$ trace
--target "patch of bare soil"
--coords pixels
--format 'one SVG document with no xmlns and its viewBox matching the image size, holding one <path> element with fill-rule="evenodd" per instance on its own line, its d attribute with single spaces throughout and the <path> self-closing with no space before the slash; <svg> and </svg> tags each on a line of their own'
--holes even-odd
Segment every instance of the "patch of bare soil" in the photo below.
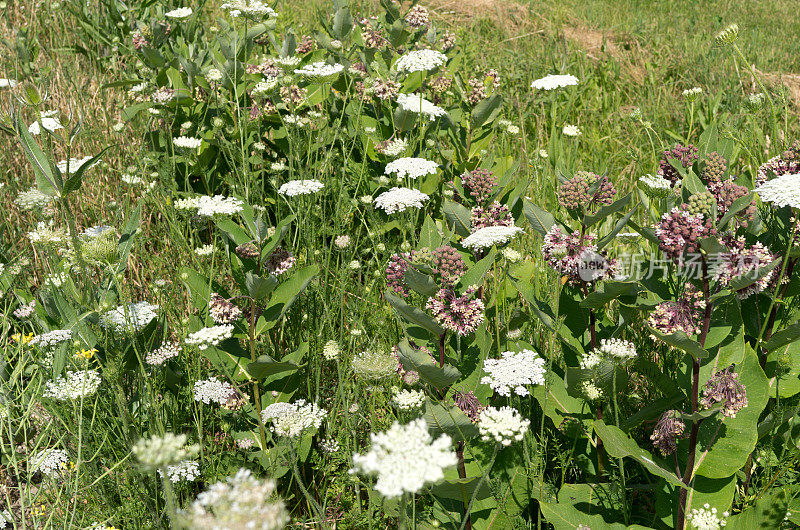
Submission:
<svg viewBox="0 0 800 530">
<path fill-rule="evenodd" d="M 584 27 L 564 27 L 562 31 L 565 39 L 574 43 L 582 49 L 590 59 L 599 61 L 611 58 L 619 62 L 624 72 L 633 80 L 638 83 L 642 83 L 645 78 L 645 71 L 644 62 L 646 58 L 646 53 L 635 39 Z"/>
<path fill-rule="evenodd" d="M 778 72 L 774 73 L 768 72 L 761 72 L 757 70 L 756 71 L 759 75 L 771 85 L 782 85 L 786 87 L 789 93 L 790 98 L 796 105 L 800 105 L 800 74 L 788 73 L 782 73 Z"/>
</svg>

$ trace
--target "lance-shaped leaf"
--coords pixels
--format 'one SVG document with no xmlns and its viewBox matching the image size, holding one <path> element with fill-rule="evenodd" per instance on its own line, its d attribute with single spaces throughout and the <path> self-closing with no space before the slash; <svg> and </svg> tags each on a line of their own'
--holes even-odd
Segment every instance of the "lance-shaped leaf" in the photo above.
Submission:
<svg viewBox="0 0 800 530">
<path fill-rule="evenodd" d="M 653 328 L 650 328 L 650 332 L 664 342 L 679 349 L 689 354 L 698 361 L 708 357 L 708 352 L 696 341 L 692 339 L 685 333 L 680 331 L 667 335 L 661 333 Z"/>
<path fill-rule="evenodd" d="M 277 361 L 266 355 L 262 355 L 255 361 L 248 364 L 246 370 L 253 379 L 260 380 L 272 375 L 296 371 L 301 367 L 297 364 L 286 360 Z M 292 353 L 289 357 L 294 357 L 298 356 L 298 351 L 301 358 L 309 350 L 309 345 L 305 341 L 298 350 Z"/>
<path fill-rule="evenodd" d="M 385 296 L 387 300 L 395 309 L 399 315 L 409 322 L 420 326 L 437 336 L 441 336 L 445 330 L 429 315 L 420 309 L 406 304 L 404 300 L 396 296 L 389 292 L 385 292 Z"/>
<path fill-rule="evenodd" d="M 476 437 L 479 433 L 478 428 L 462 410 L 456 406 L 447 408 L 442 405 L 435 403 L 428 398 L 426 402 L 426 406 L 424 418 L 432 435 L 435 437 L 443 433 L 448 435 L 455 441 L 467 440 Z"/>
<path fill-rule="evenodd" d="M 268 324 L 266 328 L 259 330 L 262 332 L 273 327 L 277 323 L 278 319 L 286 313 L 297 298 L 305 289 L 310 282 L 319 272 L 319 267 L 315 264 L 296 271 L 290 278 L 279 285 L 273 292 L 268 306 L 262 315 Z"/>
<path fill-rule="evenodd" d="M 413 267 L 409 267 L 406 271 L 403 278 L 404 283 L 410 288 L 421 295 L 428 297 L 432 296 L 440 289 L 431 276 L 418 270 Z"/>
<path fill-rule="evenodd" d="M 609 205 L 601 207 L 596 213 L 584 215 L 583 222 L 587 227 L 589 227 L 601 221 L 607 217 L 623 209 L 630 201 L 632 194 L 629 194 Z"/>
<path fill-rule="evenodd" d="M 249 296 L 258 301 L 264 301 L 273 291 L 279 284 L 278 280 L 273 274 L 266 277 L 259 276 L 252 272 L 245 272 L 245 285 Z"/>
<path fill-rule="evenodd" d="M 734 216 L 735 215 L 749 206 L 753 200 L 753 194 L 752 192 L 735 200 L 718 224 L 718 230 L 723 230 Z"/>
<path fill-rule="evenodd" d="M 128 257 L 133 246 L 135 236 L 138 230 L 140 222 L 141 203 L 131 212 L 127 219 L 121 236 L 118 243 L 118 263 L 116 269 L 117 274 L 121 272 L 127 267 Z"/>
<path fill-rule="evenodd" d="M 596 309 L 602 307 L 612 300 L 624 296 L 635 296 L 638 291 L 638 284 L 635 282 L 626 282 L 608 281 L 603 283 L 602 287 L 603 291 L 596 291 L 590 294 L 581 301 L 580 305 L 585 308 Z"/>
<path fill-rule="evenodd" d="M 445 389 L 449 387 L 461 377 L 461 374 L 457 368 L 447 364 L 441 367 L 437 366 L 429 354 L 411 347 L 407 340 L 402 340 L 398 346 L 398 358 L 406 370 L 417 372 L 423 380 L 430 384 L 437 389 Z"/>
<path fill-rule="evenodd" d="M 727 287 L 732 291 L 740 291 L 752 285 L 762 279 L 774 269 L 781 264 L 781 259 L 777 259 L 766 265 L 758 267 L 755 271 L 741 275 L 732 279 Z"/>
<path fill-rule="evenodd" d="M 628 223 L 642 202 L 638 202 L 625 216 L 618 220 L 611 232 L 601 239 L 598 243 L 597 247 L 598 251 L 601 250 L 611 242 Z"/>
<path fill-rule="evenodd" d="M 111 146 L 108 146 L 98 154 L 82 165 L 75 171 L 71 175 L 67 175 L 67 180 L 65 181 L 61 192 L 62 196 L 65 196 L 71 192 L 79 189 L 82 183 L 84 173 L 93 167 L 98 162 L 100 158 Z"/>
<path fill-rule="evenodd" d="M 597 434 L 603 441 L 603 446 L 611 457 L 616 458 L 623 458 L 628 457 L 632 458 L 641 464 L 651 473 L 664 479 L 670 484 L 677 487 L 687 489 L 680 479 L 671 471 L 657 463 L 651 453 L 639 447 L 635 441 L 630 438 L 622 431 L 616 427 L 607 425 L 601 420 L 594 421 L 594 429 Z"/>
<path fill-rule="evenodd" d="M 619 523 L 607 523 L 601 514 L 588 514 L 581 511 L 571 504 L 559 502 L 560 503 L 540 502 L 540 507 L 543 515 L 548 522 L 553 525 L 555 530 L 573 530 L 587 526 L 590 528 L 599 528 L 611 530 L 623 530 L 636 527 L 627 527 L 623 524 Z"/>
<path fill-rule="evenodd" d="M 471 115 L 472 128 L 477 128 L 494 119 L 502 106 L 502 96 L 498 94 L 493 95 L 484 99 L 473 108 Z"/>
<path fill-rule="evenodd" d="M 800 322 L 796 322 L 774 334 L 764 345 L 766 351 L 770 352 L 794 342 L 800 338 Z"/>
<path fill-rule="evenodd" d="M 488 498 L 493 494 L 488 486 L 487 481 L 481 481 L 481 477 L 470 477 L 465 479 L 446 480 L 435 485 L 431 488 L 432 493 L 438 498 L 449 499 L 468 503 L 477 489 L 479 483 L 482 482 L 480 488 L 475 495 L 475 500 L 482 500 Z"/>
<path fill-rule="evenodd" d="M 50 161 L 41 149 L 23 122 L 21 116 L 17 115 L 15 122 L 15 127 L 18 134 L 21 146 L 26 157 L 34 170 L 35 179 L 38 190 L 47 195 L 54 196 L 60 194 L 60 187 L 61 183 L 57 179 Z"/>
<path fill-rule="evenodd" d="M 460 289 L 461 292 L 472 286 L 480 287 L 484 282 L 484 277 L 491 268 L 494 263 L 497 252 L 495 247 L 484 258 L 479 261 L 463 274 L 459 281 Z"/>
<path fill-rule="evenodd" d="M 469 236 L 471 232 L 471 211 L 464 206 L 452 201 L 445 200 L 442 209 L 448 222 L 452 225 L 456 233 L 463 237 Z"/>
<path fill-rule="evenodd" d="M 554 216 L 533 203 L 532 201 L 525 199 L 523 205 L 523 213 L 533 228 L 542 235 L 545 235 L 556 222 Z"/>
</svg>

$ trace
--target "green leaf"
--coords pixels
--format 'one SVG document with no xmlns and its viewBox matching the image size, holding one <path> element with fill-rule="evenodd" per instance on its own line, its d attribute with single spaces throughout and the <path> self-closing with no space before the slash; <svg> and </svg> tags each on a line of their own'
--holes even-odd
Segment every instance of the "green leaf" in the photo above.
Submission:
<svg viewBox="0 0 800 530">
<path fill-rule="evenodd" d="M 409 267 L 406 271 L 403 278 L 404 283 L 410 288 L 416 292 L 426 297 L 429 297 L 435 294 L 439 288 L 438 286 L 430 275 L 419 271 L 413 267 Z"/>
<path fill-rule="evenodd" d="M 602 284 L 602 291 L 596 291 L 588 295 L 580 304 L 584 308 L 597 309 L 605 305 L 612 300 L 624 296 L 635 296 L 638 291 L 638 284 L 635 282 L 627 282 L 607 281 Z"/>
<path fill-rule="evenodd" d="M 668 335 L 663 334 L 651 327 L 649 332 L 664 342 L 679 349 L 680 350 L 690 354 L 694 358 L 698 360 L 705 359 L 709 354 L 698 342 L 692 339 L 682 331 L 678 331 L 672 334 Z"/>
<path fill-rule="evenodd" d="M 419 308 L 409 306 L 404 300 L 396 296 L 390 292 L 386 292 L 385 296 L 387 300 L 395 309 L 399 315 L 409 322 L 420 326 L 437 336 L 441 336 L 445 330 L 430 316 Z"/>
<path fill-rule="evenodd" d="M 266 355 L 262 355 L 254 362 L 248 364 L 246 370 L 255 380 L 261 380 L 272 375 L 288 372 L 296 372 L 301 366 L 289 361 L 277 361 Z M 295 357 L 299 351 L 302 358 L 309 349 L 309 344 L 305 342 L 290 356 Z"/>
<path fill-rule="evenodd" d="M 609 244 L 628 223 L 638 208 L 641 203 L 639 202 L 625 216 L 618 220 L 615 226 L 611 232 L 605 236 L 598 242 L 597 249 L 599 251 Z"/>
<path fill-rule="evenodd" d="M 593 529 L 624 530 L 626 526 L 620 523 L 607 523 L 602 516 L 598 514 L 586 514 L 575 508 L 572 504 L 564 503 L 558 503 L 540 502 L 540 507 L 543 515 L 550 524 L 552 524 L 555 530 L 574 530 L 580 527 L 582 528 L 587 526 Z"/>
<path fill-rule="evenodd" d="M 134 238 L 139 228 L 141 211 L 141 203 L 131 212 L 127 219 L 121 236 L 118 243 L 118 261 L 116 273 L 122 272 L 127 266 L 128 257 L 133 246 Z"/>
<path fill-rule="evenodd" d="M 249 296 L 258 301 L 264 301 L 273 291 L 279 284 L 278 280 L 273 274 L 265 278 L 259 276 L 252 272 L 245 272 L 245 285 Z"/>
<path fill-rule="evenodd" d="M 442 433 L 449 435 L 455 441 L 467 440 L 476 437 L 479 433 L 478 428 L 461 409 L 456 406 L 448 408 L 435 403 L 428 398 L 426 402 L 425 412 L 423 417 L 425 420 L 431 433 L 435 437 Z"/>
<path fill-rule="evenodd" d="M 353 20 L 349 7 L 340 7 L 334 16 L 333 25 L 333 32 L 339 40 L 344 40 L 346 36 L 350 33 L 353 27 Z"/>
<path fill-rule="evenodd" d="M 447 364 L 441 367 L 437 366 L 434 361 L 428 353 L 412 348 L 406 339 L 398 344 L 398 358 L 405 369 L 417 372 L 423 380 L 438 389 L 445 389 L 449 387 L 461 377 L 460 371 L 456 368 Z"/>
<path fill-rule="evenodd" d="M 468 478 L 453 480 L 446 480 L 431 487 L 431 492 L 438 498 L 450 499 L 468 503 L 476 489 L 481 481 L 481 477 L 468 477 Z M 492 493 L 488 485 L 487 481 L 484 480 L 479 489 L 476 496 L 476 500 L 482 500 L 490 497 Z"/>
<path fill-rule="evenodd" d="M 267 323 L 267 327 L 259 331 L 260 333 L 273 327 L 277 322 L 289 309 L 297 298 L 305 289 L 310 282 L 319 272 L 319 265 L 310 265 L 294 273 L 290 278 L 279 285 L 273 292 L 268 306 L 262 315 Z"/>
<path fill-rule="evenodd" d="M 218 217 L 214 219 L 215 225 L 221 230 L 238 246 L 251 241 L 252 239 L 242 227 L 231 219 L 227 217 Z"/>
<path fill-rule="evenodd" d="M 664 479 L 670 484 L 674 486 L 686 489 L 686 487 L 678 477 L 674 473 L 655 461 L 651 453 L 639 447 L 636 443 L 617 427 L 607 425 L 601 420 L 594 421 L 594 429 L 597 434 L 603 441 L 604 447 L 610 456 L 614 458 L 621 458 L 628 457 L 632 458 L 641 464 L 651 473 Z"/>
<path fill-rule="evenodd" d="M 477 128 L 488 122 L 493 120 L 499 112 L 502 105 L 503 97 L 499 94 L 496 94 L 484 99 L 477 104 L 472 111 L 471 116 L 471 123 L 473 128 Z"/>
<path fill-rule="evenodd" d="M 525 199 L 523 205 L 523 213 L 533 228 L 542 235 L 545 235 L 556 222 L 554 216 L 548 212 L 542 209 L 529 200 Z"/>
<path fill-rule="evenodd" d="M 492 248 L 488 254 L 465 272 L 459 280 L 459 284 L 462 292 L 466 289 L 472 286 L 480 287 L 484 282 L 484 277 L 491 268 L 493 266 L 497 252 L 496 248 Z"/>
<path fill-rule="evenodd" d="M 609 205 L 601 207 L 595 214 L 586 214 L 583 219 L 583 223 L 587 228 L 595 224 L 609 216 L 623 209 L 630 201 L 632 195 L 631 193 Z"/>
<path fill-rule="evenodd" d="M 786 327 L 773 335 L 763 346 L 766 351 L 770 352 L 778 349 L 800 339 L 800 321 Z"/>
<path fill-rule="evenodd" d="M 60 184 L 54 173 L 50 162 L 22 121 L 21 117 L 17 116 L 15 125 L 24 154 L 34 169 L 36 184 L 38 190 L 47 195 L 54 196 L 60 193 Z"/>
<path fill-rule="evenodd" d="M 442 210 L 447 220 L 453 227 L 456 233 L 463 237 L 469 236 L 471 232 L 471 212 L 464 206 L 449 200 L 445 200 L 443 205 Z"/>
<path fill-rule="evenodd" d="M 728 518 L 727 523 L 726 530 L 742 530 L 773 529 L 782 528 L 784 523 L 784 518 L 789 510 L 789 500 L 785 491 L 781 489 L 774 489 L 767 492 L 767 494 L 758 499 L 752 507 L 745 510 L 738 514 Z"/>
<path fill-rule="evenodd" d="M 752 192 L 735 200 L 729 209 L 722 218 L 718 224 L 718 230 L 722 231 L 733 217 L 735 215 L 749 206 L 752 202 L 754 197 Z"/>
</svg>

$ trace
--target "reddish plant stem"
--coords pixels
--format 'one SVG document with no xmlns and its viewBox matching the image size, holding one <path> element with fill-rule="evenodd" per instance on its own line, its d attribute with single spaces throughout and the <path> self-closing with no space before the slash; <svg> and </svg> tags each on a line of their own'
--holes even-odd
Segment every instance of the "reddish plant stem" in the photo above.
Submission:
<svg viewBox="0 0 800 530">
<path fill-rule="evenodd" d="M 679 493 L 679 502 L 676 528 L 681 530 L 685 527 L 686 505 L 689 486 L 692 480 L 696 456 L 697 440 L 702 419 L 692 422 L 689 439 L 689 450 L 682 480 L 687 489 L 681 489 Z M 705 256 L 702 256 L 702 265 L 703 296 L 706 302 L 701 331 L 698 342 L 704 347 L 709 329 L 713 303 L 709 300 L 710 296 L 708 266 Z M 692 382 L 691 399 L 692 413 L 698 412 L 700 364 L 697 359 L 693 359 L 692 372 Z"/>
<path fill-rule="evenodd" d="M 466 471 L 464 457 L 464 440 L 459 441 L 456 447 L 456 451 L 458 460 L 458 472 L 461 479 L 466 479 Z M 466 521 L 465 530 L 472 530 L 470 514 L 467 511 L 469 507 L 465 501 L 464 506 L 465 513 L 464 513 L 463 517 Z"/>
</svg>

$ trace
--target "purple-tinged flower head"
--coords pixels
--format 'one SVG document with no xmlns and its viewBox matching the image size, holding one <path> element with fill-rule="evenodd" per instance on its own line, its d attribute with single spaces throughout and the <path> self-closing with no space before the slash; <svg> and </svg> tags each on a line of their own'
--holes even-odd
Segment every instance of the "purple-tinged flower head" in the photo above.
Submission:
<svg viewBox="0 0 800 530">
<path fill-rule="evenodd" d="M 559 225 L 553 225 L 544 236 L 542 247 L 543 256 L 550 266 L 560 274 L 568 278 L 572 283 L 589 282 L 603 279 L 613 275 L 617 266 L 616 260 L 605 258 L 598 253 L 593 234 L 581 234 L 577 231 L 567 235 Z"/>
<path fill-rule="evenodd" d="M 442 94 L 448 90 L 449 90 L 452 85 L 452 79 L 448 77 L 444 76 L 438 76 L 430 82 L 430 87 L 432 91 L 436 94 Z"/>
<path fill-rule="evenodd" d="M 685 428 L 685 423 L 679 418 L 676 410 L 669 410 L 664 412 L 658 421 L 650 438 L 656 448 L 665 456 L 672 454 L 677 450 L 677 440 L 684 436 Z"/>
<path fill-rule="evenodd" d="M 376 97 L 384 101 L 394 99 L 399 93 L 400 86 L 396 81 L 388 80 L 376 79 L 373 84 L 373 92 Z"/>
<path fill-rule="evenodd" d="M 415 371 L 405 369 L 399 359 L 399 347 L 395 345 L 390 348 L 390 353 L 397 361 L 397 372 L 403 379 L 407 385 L 412 386 L 416 384 L 419 380 L 419 374 Z M 435 365 L 437 362 L 431 353 L 430 349 L 424 346 L 419 347 L 411 340 L 409 346 L 415 350 L 420 351 L 430 356 Z"/>
<path fill-rule="evenodd" d="M 441 45 L 442 51 L 447 51 L 454 47 L 456 42 L 456 37 L 454 33 L 447 31 L 442 36 L 441 41 Z"/>
<path fill-rule="evenodd" d="M 404 280 L 405 274 L 409 267 L 412 257 L 411 253 L 406 252 L 392 255 L 387 265 L 385 273 L 387 284 L 395 293 L 403 297 L 407 297 L 409 292 Z"/>
<path fill-rule="evenodd" d="M 697 253 L 700 248 L 700 242 L 705 238 L 710 237 L 716 234 L 713 220 L 704 218 L 702 213 L 693 214 L 686 210 L 675 207 L 671 212 L 664 214 L 659 224 L 656 228 L 655 233 L 660 242 L 660 249 L 670 258 L 682 264 L 685 254 Z"/>
<path fill-rule="evenodd" d="M 683 179 L 678 170 L 671 165 L 670 160 L 676 160 L 683 167 L 688 169 L 699 157 L 699 149 L 691 144 L 685 146 L 678 144 L 672 149 L 664 150 L 657 175 L 659 175 L 673 183 L 673 187 Z"/>
<path fill-rule="evenodd" d="M 446 288 L 440 289 L 435 295 L 430 297 L 426 304 L 426 308 L 432 312 L 435 319 L 441 326 L 461 336 L 469 335 L 476 330 L 484 320 L 484 311 L 485 307 L 482 300 L 471 298 L 478 289 L 474 286 L 468 288 L 464 294 L 459 296 L 452 289 Z"/>
<path fill-rule="evenodd" d="M 484 204 L 488 198 L 492 195 L 494 188 L 498 181 L 491 171 L 481 168 L 476 169 L 465 173 L 461 177 L 462 184 L 465 190 L 476 200 L 479 205 Z"/>
<path fill-rule="evenodd" d="M 701 328 L 701 322 L 705 303 L 701 292 L 694 288 L 690 283 L 686 283 L 684 293 L 675 301 L 662 302 L 655 307 L 648 320 L 648 324 L 662 334 L 667 335 L 680 331 L 688 335 L 700 334 Z"/>
<path fill-rule="evenodd" d="M 702 168 L 700 172 L 700 179 L 708 186 L 721 183 L 728 166 L 727 160 L 722 156 L 716 152 L 709 152 L 703 159 L 701 163 Z"/>
<path fill-rule="evenodd" d="M 408 12 L 405 17 L 405 20 L 411 28 L 418 29 L 427 27 L 429 24 L 429 15 L 428 11 L 425 7 L 418 5 L 414 5 Z"/>
<path fill-rule="evenodd" d="M 274 60 L 270 58 L 265 58 L 259 65 L 248 64 L 246 67 L 246 73 L 251 74 L 259 73 L 266 77 L 278 77 L 283 75 L 283 70 L 280 66 L 276 64 Z"/>
<path fill-rule="evenodd" d="M 304 35 L 301 40 L 300 44 L 297 45 L 296 49 L 296 53 L 301 55 L 309 53 L 315 49 L 316 45 L 314 39 L 309 35 Z"/>
<path fill-rule="evenodd" d="M 209 302 L 209 313 L 216 324 L 230 324 L 241 318 L 242 312 L 240 308 L 226 299 L 216 293 L 212 293 Z"/>
<path fill-rule="evenodd" d="M 267 270 L 276 276 L 280 276 L 292 268 L 295 264 L 296 260 L 289 251 L 279 246 L 268 256 L 268 257 L 265 263 Z"/>
<path fill-rule="evenodd" d="M 420 378 L 419 373 L 410 369 L 409 371 L 405 371 L 402 375 L 403 382 L 409 386 L 414 386 L 419 382 Z"/>
<path fill-rule="evenodd" d="M 485 408 L 480 402 L 476 395 L 471 391 L 463 392 L 459 391 L 455 391 L 453 395 L 454 403 L 473 423 L 477 423 L 479 418 L 480 414 Z"/>
<path fill-rule="evenodd" d="M 222 408 L 231 411 L 237 411 L 242 409 L 242 408 L 249 400 L 247 396 L 243 394 L 237 389 L 233 388 L 226 397 L 220 404 Z"/>
<path fill-rule="evenodd" d="M 736 200 L 747 195 L 750 191 L 744 186 L 738 185 L 731 179 L 709 187 L 710 191 L 714 195 L 717 205 L 717 214 L 720 218 L 726 214 Z M 752 221 L 756 212 L 756 203 L 753 199 L 748 206 L 736 213 L 734 217 L 743 227 L 747 227 L 749 221 Z"/>
<path fill-rule="evenodd" d="M 514 225 L 514 220 L 507 206 L 503 205 L 495 200 L 490 206 L 484 207 L 478 206 L 472 209 L 471 214 L 472 233 L 482 228 L 493 226 L 507 226 L 509 227 Z"/>
<path fill-rule="evenodd" d="M 444 283 L 451 285 L 455 283 L 463 275 L 467 268 L 466 264 L 461 255 L 456 249 L 448 245 L 444 245 L 432 251 L 431 265 L 434 272 L 440 275 Z"/>
<path fill-rule="evenodd" d="M 236 247 L 235 252 L 240 258 L 245 259 L 255 259 L 259 257 L 259 250 L 253 241 L 244 243 Z"/>
<path fill-rule="evenodd" d="M 778 273 L 775 267 L 760 278 L 760 269 L 769 266 L 776 258 L 770 251 L 759 242 L 751 246 L 746 245 L 743 237 L 736 239 L 731 237 L 723 239 L 728 248 L 728 252 L 716 254 L 711 264 L 712 277 L 726 287 L 735 279 L 745 277 L 756 281 L 748 286 L 736 291 L 736 295 L 740 300 L 768 289 L 771 283 L 775 280 Z"/>
<path fill-rule="evenodd" d="M 738 375 L 734 371 L 734 366 L 732 365 L 723 370 L 716 372 L 712 378 L 708 380 L 703 391 L 703 396 L 700 400 L 700 404 L 706 409 L 713 407 L 716 403 L 722 403 L 721 414 L 726 417 L 735 418 L 737 412 L 748 405 L 744 384 L 743 386 L 738 379 Z"/>
<path fill-rule="evenodd" d="M 614 186 L 606 176 L 601 176 L 591 172 L 579 171 L 571 178 L 560 184 L 557 190 L 558 199 L 560 204 L 566 208 L 571 210 L 582 209 L 589 209 L 593 206 L 600 204 L 607 205 L 612 203 L 617 191 Z M 596 190 L 591 194 L 591 189 L 600 180 Z"/>
</svg>

